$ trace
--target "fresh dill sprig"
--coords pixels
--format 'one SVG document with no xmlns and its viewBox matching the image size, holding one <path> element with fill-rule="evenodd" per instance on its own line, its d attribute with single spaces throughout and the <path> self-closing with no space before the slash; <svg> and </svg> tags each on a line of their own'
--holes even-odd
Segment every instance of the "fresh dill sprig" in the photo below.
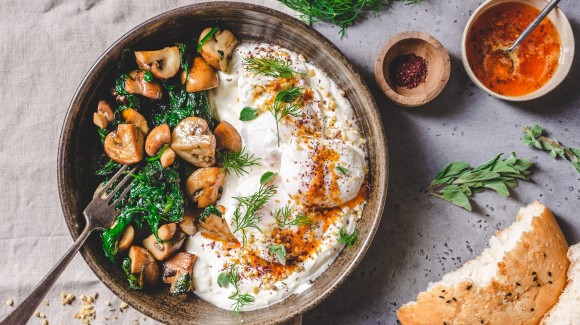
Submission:
<svg viewBox="0 0 580 325">
<path fill-rule="evenodd" d="M 337 240 L 341 243 L 345 244 L 347 248 L 351 247 L 355 244 L 358 239 L 358 229 L 354 228 L 356 229 L 350 234 L 348 234 L 342 229 L 339 230 L 339 235 Z"/>
<path fill-rule="evenodd" d="M 480 192 L 486 189 L 490 189 L 505 197 L 509 196 L 509 192 L 508 188 L 514 188 L 518 186 L 518 179 L 528 180 L 533 164 L 530 160 L 516 158 L 514 152 L 508 159 L 499 159 L 503 155 L 500 153 L 487 162 L 473 169 L 466 162 L 454 162 L 448 165 L 437 174 L 426 191 L 426 195 L 434 196 L 471 211 L 472 209 L 469 199 L 474 193 Z"/>
<path fill-rule="evenodd" d="M 235 233 L 242 230 L 242 246 L 244 246 L 246 242 L 246 229 L 253 228 L 261 232 L 261 229 L 257 226 L 261 218 L 261 214 L 257 212 L 263 208 L 268 201 L 273 197 L 276 192 L 277 187 L 273 185 L 266 186 L 265 184 L 261 184 L 257 192 L 249 196 L 241 197 L 232 197 L 239 202 L 238 203 L 234 212 L 233 219 L 235 223 L 235 228 L 233 233 Z"/>
<path fill-rule="evenodd" d="M 225 152 L 223 158 L 223 169 L 227 172 L 233 171 L 238 177 L 249 173 L 249 169 L 253 166 L 259 165 L 260 158 L 258 158 L 246 151 L 245 148 L 243 148 L 236 152 Z"/>
<path fill-rule="evenodd" d="M 274 117 L 276 122 L 277 140 L 278 147 L 280 145 L 280 141 L 279 124 L 286 116 L 290 115 L 297 118 L 301 116 L 301 109 L 302 99 L 301 101 L 302 94 L 300 88 L 296 87 L 290 87 L 279 92 L 276 96 L 274 102 L 268 109 Z"/>
<path fill-rule="evenodd" d="M 295 74 L 304 75 L 304 73 L 299 72 L 292 69 L 290 61 L 288 61 L 278 57 L 263 57 L 258 56 L 254 57 L 248 57 L 244 58 L 242 65 L 249 71 L 257 75 L 269 76 L 279 78 L 291 78 Z"/>
<path fill-rule="evenodd" d="M 239 314 L 242 308 L 253 303 L 256 299 L 250 294 L 240 294 L 238 284 L 239 280 L 239 276 L 235 269 L 235 263 L 229 267 L 229 269 L 225 272 L 220 273 L 217 280 L 220 287 L 227 288 L 231 283 L 235 290 L 235 292 L 227 298 L 234 300 L 233 304 L 231 305 L 232 311 Z"/>
<path fill-rule="evenodd" d="M 346 28 L 359 19 L 361 14 L 365 11 L 373 11 L 375 15 L 386 6 L 395 0 L 318 0 L 314 1 L 310 0 L 278 0 L 282 3 L 292 9 L 301 13 L 300 18 L 310 24 L 314 22 L 325 21 L 336 25 L 341 28 L 339 32 L 341 38 L 345 36 Z M 409 4 L 419 3 L 423 0 L 406 0 L 405 3 Z"/>
<path fill-rule="evenodd" d="M 562 146 L 558 140 L 544 136 L 544 131 L 540 125 L 537 124 L 532 127 L 525 127 L 523 130 L 524 134 L 522 138 L 523 143 L 537 148 L 543 150 L 549 151 L 550 157 L 555 158 L 560 157 L 564 159 L 569 159 L 577 172 L 580 173 L 580 148 L 569 147 L 569 148 Z"/>
<path fill-rule="evenodd" d="M 300 211 L 293 220 L 290 220 L 292 215 L 293 206 L 289 205 L 285 205 L 285 206 L 276 210 L 274 214 L 274 217 L 278 224 L 280 228 L 283 228 L 293 226 L 297 226 L 308 225 L 313 224 L 309 217 L 305 214 Z"/>
<path fill-rule="evenodd" d="M 250 294 L 244 294 L 236 293 L 231 296 L 227 297 L 230 299 L 234 300 L 234 302 L 231 306 L 232 310 L 237 314 L 241 313 L 241 309 L 245 306 L 250 305 L 255 301 L 255 297 Z"/>
</svg>

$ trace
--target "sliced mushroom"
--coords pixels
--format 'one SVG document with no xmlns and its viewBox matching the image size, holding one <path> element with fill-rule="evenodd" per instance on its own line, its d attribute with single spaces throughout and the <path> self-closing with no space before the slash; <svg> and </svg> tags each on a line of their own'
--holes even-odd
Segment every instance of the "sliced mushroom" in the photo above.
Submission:
<svg viewBox="0 0 580 325">
<path fill-rule="evenodd" d="M 197 234 L 197 228 L 195 224 L 194 219 L 193 213 L 190 208 L 186 208 L 184 214 L 183 218 L 179 225 L 182 231 L 188 235 L 191 236 L 195 235 L 196 232 Z"/>
<path fill-rule="evenodd" d="M 203 44 L 201 51 L 201 55 L 209 65 L 222 71 L 226 71 L 234 50 L 238 43 L 237 38 L 228 30 L 218 30 L 212 37 Z M 199 39 L 200 42 L 213 28 L 208 27 L 201 32 Z"/>
<path fill-rule="evenodd" d="M 174 162 L 176 155 L 174 151 L 170 148 L 167 148 L 163 153 L 160 158 L 160 162 L 163 168 L 170 166 Z"/>
<path fill-rule="evenodd" d="M 122 113 L 122 116 L 126 123 L 128 123 L 136 125 L 141 131 L 145 136 L 149 133 L 149 129 L 148 124 L 145 118 L 145 117 L 135 110 L 131 108 L 127 108 L 129 109 L 125 109 Z"/>
<path fill-rule="evenodd" d="M 214 131 L 214 135 L 216 138 L 216 147 L 220 149 L 224 149 L 229 151 L 236 152 L 240 151 L 242 148 L 242 139 L 240 135 L 236 129 L 232 125 L 225 121 L 221 121 L 218 125 Z"/>
<path fill-rule="evenodd" d="M 144 80 L 144 71 L 136 70 L 129 73 L 129 77 L 125 81 L 125 91 L 132 94 L 139 94 L 145 97 L 155 100 L 160 100 L 162 97 L 162 88 L 160 84 L 156 81 L 152 81 L 148 82 Z"/>
<path fill-rule="evenodd" d="M 157 232 L 158 237 L 163 241 L 168 241 L 172 239 L 176 233 L 177 231 L 177 224 L 175 223 L 171 223 L 160 226 Z"/>
<path fill-rule="evenodd" d="M 188 117 L 180 122 L 172 132 L 172 142 L 171 147 L 179 157 L 198 167 L 208 167 L 215 164 L 215 153 L 216 141 L 215 137 L 211 132 L 207 123 L 204 119 L 197 117 Z"/>
<path fill-rule="evenodd" d="M 182 294 L 193 290 L 193 284 L 192 280 L 193 274 L 193 267 L 196 260 L 196 255 L 184 252 L 181 252 L 176 254 L 164 263 L 164 270 L 162 278 L 163 282 L 171 284 L 170 291 L 173 295 Z"/>
<path fill-rule="evenodd" d="M 104 144 L 105 153 L 115 162 L 123 164 L 133 164 L 137 163 L 143 159 L 144 149 L 144 141 L 142 132 L 133 124 L 120 124 L 116 131 L 111 132 L 106 136 Z"/>
<path fill-rule="evenodd" d="M 199 223 L 199 229 L 203 236 L 213 239 L 233 243 L 238 243 L 235 237 L 232 233 L 224 218 L 213 213 L 203 218 L 200 218 Z M 223 214 L 225 213 L 225 208 L 222 206 L 215 207 Z"/>
<path fill-rule="evenodd" d="M 174 235 L 170 240 L 164 241 L 160 243 L 154 235 L 152 235 L 143 240 L 142 244 L 157 260 L 162 261 L 166 259 L 180 249 L 184 242 L 186 237 L 184 233 L 179 230 Z"/>
<path fill-rule="evenodd" d="M 155 156 L 159 151 L 165 144 L 171 144 L 171 132 L 169 126 L 166 124 L 162 124 L 152 129 L 147 138 L 145 144 L 145 150 L 149 156 Z"/>
<path fill-rule="evenodd" d="M 193 65 L 191 66 L 187 75 L 187 83 L 186 80 L 186 73 L 187 72 L 183 71 L 181 77 L 181 82 L 186 84 L 186 92 L 197 92 L 218 87 L 220 83 L 218 76 L 214 69 L 201 57 L 196 57 L 193 62 Z"/>
<path fill-rule="evenodd" d="M 133 227 L 132 225 L 128 225 L 123 234 L 118 244 L 118 253 L 121 253 L 127 251 L 130 247 L 134 239 L 135 232 Z"/>
<path fill-rule="evenodd" d="M 138 275 L 139 282 L 145 285 L 150 287 L 156 285 L 160 277 L 160 272 L 158 264 L 149 251 L 142 247 L 138 246 L 131 246 L 129 250 L 129 257 L 131 260 L 131 266 L 130 273 Z"/>
<path fill-rule="evenodd" d="M 186 181 L 186 193 L 192 202 L 197 202 L 199 208 L 205 208 L 215 203 L 221 196 L 221 194 L 225 176 L 221 171 L 221 169 L 216 167 L 199 168 L 191 174 Z"/>
<path fill-rule="evenodd" d="M 94 124 L 100 128 L 105 129 L 109 123 L 113 122 L 114 118 L 114 113 L 110 105 L 104 100 L 100 100 L 98 104 L 97 112 L 93 116 L 93 120 Z"/>
<path fill-rule="evenodd" d="M 163 79 L 167 79 L 173 77 L 178 71 L 180 67 L 180 53 L 177 46 L 170 47 L 166 47 L 160 50 L 154 51 L 135 51 L 136 62 L 142 70 L 149 70 L 156 78 Z"/>
</svg>

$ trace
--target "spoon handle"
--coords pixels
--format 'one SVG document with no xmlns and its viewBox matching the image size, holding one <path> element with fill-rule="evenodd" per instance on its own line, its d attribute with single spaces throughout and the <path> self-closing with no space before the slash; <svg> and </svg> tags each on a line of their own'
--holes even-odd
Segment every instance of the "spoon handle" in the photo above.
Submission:
<svg viewBox="0 0 580 325">
<path fill-rule="evenodd" d="M 520 35 L 516 40 L 507 50 L 509 52 L 513 52 L 531 32 L 539 25 L 542 21 L 561 0 L 552 0 L 538 15 L 526 28 Z"/>
</svg>

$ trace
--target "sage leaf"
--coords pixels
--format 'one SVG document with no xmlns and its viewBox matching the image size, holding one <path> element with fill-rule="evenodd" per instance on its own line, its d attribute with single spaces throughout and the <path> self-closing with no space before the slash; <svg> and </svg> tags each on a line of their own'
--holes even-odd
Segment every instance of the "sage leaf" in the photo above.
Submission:
<svg viewBox="0 0 580 325">
<path fill-rule="evenodd" d="M 276 172 L 268 171 L 263 174 L 260 179 L 260 184 L 263 185 L 264 185 L 274 178 L 277 174 Z"/>
<path fill-rule="evenodd" d="M 440 198 L 453 204 L 471 211 L 472 207 L 469 200 L 474 194 L 489 189 L 496 191 L 500 195 L 504 197 L 510 196 L 508 188 L 514 188 L 518 186 L 517 178 L 527 180 L 533 166 L 532 162 L 526 159 L 518 159 L 514 153 L 506 159 L 501 159 L 502 154 L 500 153 L 481 165 L 472 169 L 468 163 L 462 162 L 455 162 L 450 164 L 445 167 L 437 174 L 427 190 L 426 194 Z"/>
<path fill-rule="evenodd" d="M 276 256 L 280 263 L 280 264 L 285 265 L 286 265 L 286 250 L 284 245 L 270 245 L 269 247 L 269 251 Z"/>
<path fill-rule="evenodd" d="M 247 107 L 244 107 L 240 113 L 239 120 L 242 121 L 248 121 L 255 120 L 258 116 L 258 110 L 255 108 L 250 107 L 246 106 Z"/>
</svg>

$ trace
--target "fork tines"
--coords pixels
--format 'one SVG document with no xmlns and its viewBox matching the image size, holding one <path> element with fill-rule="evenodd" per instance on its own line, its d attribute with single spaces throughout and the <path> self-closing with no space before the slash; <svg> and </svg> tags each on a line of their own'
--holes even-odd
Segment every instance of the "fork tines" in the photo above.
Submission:
<svg viewBox="0 0 580 325">
<path fill-rule="evenodd" d="M 102 199 L 108 203 L 120 190 L 124 188 L 125 184 L 127 185 L 123 191 L 118 197 L 111 205 L 113 206 L 117 204 L 123 197 L 127 195 L 131 187 L 131 184 L 134 179 L 132 176 L 140 167 L 139 165 L 134 166 L 129 172 L 125 172 L 129 167 L 129 165 L 124 165 L 102 188 L 95 196 Z M 120 177 L 123 173 L 127 175 L 113 188 L 112 188 L 115 183 Z M 111 187 L 112 191 L 104 197 L 103 196 Z M 127 183 L 130 181 L 131 181 L 128 185 Z"/>
</svg>

